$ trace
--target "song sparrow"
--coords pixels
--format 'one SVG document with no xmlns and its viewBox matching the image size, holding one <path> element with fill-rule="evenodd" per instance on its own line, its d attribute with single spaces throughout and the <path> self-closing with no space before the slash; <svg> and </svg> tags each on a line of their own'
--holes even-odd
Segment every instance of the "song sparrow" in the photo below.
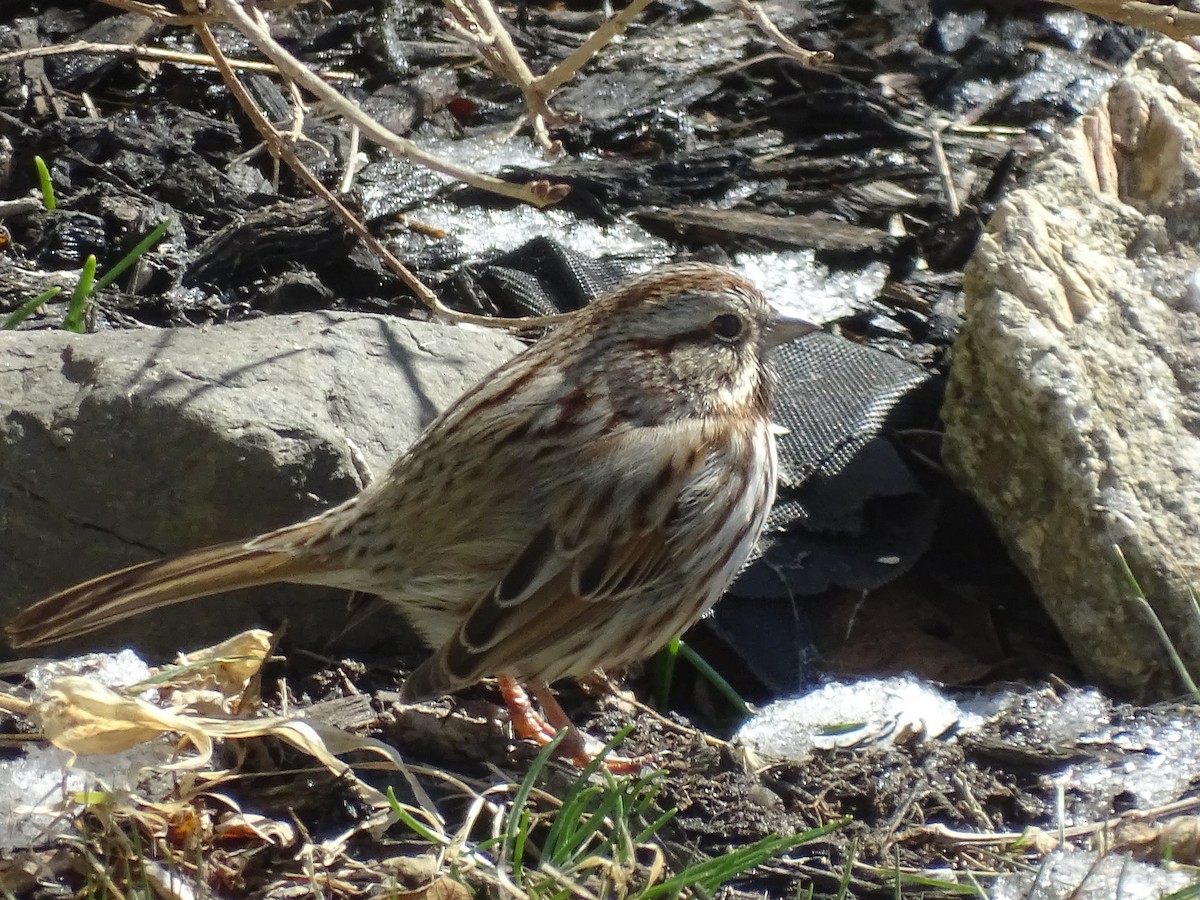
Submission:
<svg viewBox="0 0 1200 900">
<path fill-rule="evenodd" d="M 750 554 L 775 495 L 776 456 L 769 416 L 773 379 L 765 358 L 770 347 L 814 330 L 815 325 L 776 316 L 756 287 L 728 269 L 681 263 L 634 279 L 589 306 L 476 385 L 435 421 L 380 479 L 344 504 L 306 521 L 262 535 L 128 568 L 62 591 L 29 607 L 7 627 L 16 648 L 71 638 L 153 608 L 232 589 L 278 581 L 319 584 L 376 594 L 395 604 L 435 652 L 408 677 L 402 696 L 411 701 L 450 693 L 492 675 L 498 676 L 522 734 L 544 742 L 554 733 L 531 716 L 516 681 L 530 685 L 553 725 L 569 728 L 568 754 L 582 759 L 583 742 L 547 688 L 549 682 L 643 659 L 699 619 L 716 601 Z"/>
</svg>

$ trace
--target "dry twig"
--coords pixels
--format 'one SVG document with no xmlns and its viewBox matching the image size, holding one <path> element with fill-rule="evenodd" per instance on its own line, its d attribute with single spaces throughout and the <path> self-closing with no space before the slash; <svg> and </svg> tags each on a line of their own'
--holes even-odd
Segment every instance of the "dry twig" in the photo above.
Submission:
<svg viewBox="0 0 1200 900">
<path fill-rule="evenodd" d="M 143 2 L 143 0 L 102 0 L 107 4 L 123 10 L 144 16 L 161 25 L 193 25 L 200 21 L 207 21 L 208 13 L 196 10 L 183 14 L 173 13 L 154 2 Z M 258 0 L 258 8 L 264 11 L 274 11 L 307 2 L 312 0 Z"/>
<path fill-rule="evenodd" d="M 763 32 L 786 54 L 806 67 L 815 68 L 825 65 L 832 61 L 834 55 L 828 51 L 812 51 L 805 49 L 782 33 L 758 3 L 751 0 L 737 0 L 737 5 L 745 18 L 756 25 Z"/>
<path fill-rule="evenodd" d="M 279 68 L 284 75 L 350 123 L 357 126 L 363 135 L 393 153 L 470 185 L 536 206 L 540 208 L 557 202 L 567 195 L 568 187 L 541 181 L 520 185 L 478 173 L 428 153 L 412 142 L 390 131 L 368 115 L 356 104 L 333 89 L 280 45 L 260 22 L 256 20 L 238 0 L 213 0 L 208 8 L 223 20 L 233 25 Z"/>
<path fill-rule="evenodd" d="M 371 233 L 364 223 L 332 193 L 294 152 L 294 136 L 284 135 L 269 121 L 231 67 L 206 23 L 198 22 L 194 27 L 200 40 L 211 56 L 231 93 L 245 112 L 273 155 L 283 159 L 297 176 L 316 194 L 322 198 L 350 229 L 416 296 L 434 314 L 449 321 L 510 329 L 519 329 L 544 326 L 559 321 L 561 317 L 532 317 L 520 319 L 501 319 L 458 312 L 444 305 L 436 295 Z M 257 31 L 261 26 L 253 22 Z"/>
<path fill-rule="evenodd" d="M 1053 0 L 1060 5 L 1120 23 L 1153 30 L 1176 40 L 1183 40 L 1200 35 L 1200 13 L 1184 10 L 1174 5 L 1161 5 L 1141 0 Z"/>
<path fill-rule="evenodd" d="M 1026 845 L 1039 852 L 1046 853 L 1058 846 L 1061 839 L 1074 839 L 1084 837 L 1093 837 L 1105 832 L 1112 832 L 1124 825 L 1135 822 L 1151 821 L 1188 812 L 1200 806 L 1200 798 L 1189 797 L 1149 809 L 1128 811 L 1110 819 L 1064 829 L 1061 836 L 1037 829 L 1026 829 L 1020 832 L 1004 832 L 980 833 L 953 829 L 941 823 L 932 823 L 914 828 L 901 839 L 932 839 L 958 845 Z"/>
<path fill-rule="evenodd" d="M 217 21 L 228 22 L 237 28 L 269 58 L 280 73 L 316 97 L 369 138 L 394 154 L 473 186 L 542 208 L 564 199 L 569 190 L 568 186 L 540 181 L 522 185 L 478 173 L 425 152 L 415 144 L 380 125 L 352 101 L 339 93 L 274 40 L 265 26 L 248 13 L 247 8 L 254 9 L 256 13 L 293 4 L 305 0 L 263 0 L 259 3 L 228 0 L 187 0 L 185 15 L 173 14 L 156 5 L 135 0 L 103 0 L 110 5 L 146 16 L 159 23 L 206 28 Z"/>
<path fill-rule="evenodd" d="M 453 17 L 448 24 L 460 36 L 467 40 L 491 70 L 520 88 L 526 105 L 526 114 L 530 121 L 537 141 L 550 153 L 561 153 L 561 144 L 550 137 L 549 126 L 564 123 L 567 118 L 550 108 L 549 97 L 560 87 L 573 77 L 579 69 L 625 29 L 652 0 L 635 0 L 596 29 L 583 44 L 545 74 L 535 77 L 516 48 L 508 32 L 490 0 L 443 0 Z"/>
<path fill-rule="evenodd" d="M 0 54 L 0 64 L 27 59 L 78 53 L 102 55 L 127 54 L 139 59 L 172 62 L 179 64 L 215 68 L 215 61 L 207 54 L 186 53 L 181 51 L 130 44 L 99 43 L 88 41 L 76 41 L 71 43 L 25 48 Z M 226 57 L 232 69 L 279 74 L 279 69 L 270 63 Z M 329 81 L 350 81 L 354 76 L 349 72 L 321 71 L 318 76 Z"/>
</svg>

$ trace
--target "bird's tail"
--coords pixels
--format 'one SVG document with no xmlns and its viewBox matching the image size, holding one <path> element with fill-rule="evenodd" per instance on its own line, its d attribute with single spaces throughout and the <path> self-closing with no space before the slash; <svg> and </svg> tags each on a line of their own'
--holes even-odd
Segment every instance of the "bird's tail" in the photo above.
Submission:
<svg viewBox="0 0 1200 900">
<path fill-rule="evenodd" d="M 121 620 L 158 608 L 220 592 L 282 581 L 302 581 L 317 568 L 313 559 L 280 550 L 248 549 L 246 542 L 231 542 L 202 549 L 164 560 L 145 563 L 107 574 L 67 589 L 41 600 L 24 610 L 6 625 L 10 644 L 15 648 L 56 642 L 80 636 Z"/>
</svg>

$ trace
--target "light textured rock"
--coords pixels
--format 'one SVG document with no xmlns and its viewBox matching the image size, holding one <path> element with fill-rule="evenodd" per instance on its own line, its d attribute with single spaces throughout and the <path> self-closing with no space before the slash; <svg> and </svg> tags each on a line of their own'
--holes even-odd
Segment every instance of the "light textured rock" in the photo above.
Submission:
<svg viewBox="0 0 1200 900">
<path fill-rule="evenodd" d="M 947 460 L 959 480 L 981 500 L 1088 675 L 1130 695 L 1163 695 L 1180 689 L 1161 645 L 1116 563 L 1113 545 L 1118 543 L 1163 624 L 1193 673 L 1200 672 L 1200 629 L 1188 589 L 1200 587 L 1200 80 L 1200 56 L 1182 43 L 1154 40 L 1099 107 L 1064 135 L 1058 147 L 997 210 L 967 272 L 967 324 L 956 349 L 945 411 Z"/>
<path fill-rule="evenodd" d="M 519 342 L 505 334 L 358 314 L 322 313 L 272 318 L 212 328 L 111 332 L 79 336 L 57 331 L 0 333 L 0 620 L 41 595 L 120 566 L 288 524 L 357 493 L 371 472 L 378 477 L 430 420 L 472 384 L 519 349 Z M 334 636 L 344 618 L 344 593 L 283 586 L 198 601 L 115 627 L 84 644 L 107 647 L 130 644 L 159 653 L 194 647 L 254 621 L 288 625 L 309 639 Z M 380 629 L 370 626 L 347 638 L 359 647 Z"/>
</svg>

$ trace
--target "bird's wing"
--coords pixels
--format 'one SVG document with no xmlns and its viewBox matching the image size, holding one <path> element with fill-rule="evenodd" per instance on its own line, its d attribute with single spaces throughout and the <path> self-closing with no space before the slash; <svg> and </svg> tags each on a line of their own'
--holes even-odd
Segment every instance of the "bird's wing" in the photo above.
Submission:
<svg viewBox="0 0 1200 900">
<path fill-rule="evenodd" d="M 671 434 L 670 440 L 647 443 L 642 435 L 642 460 L 609 467 L 590 461 L 588 483 L 571 490 L 552 491 L 562 501 L 547 510 L 547 521 L 515 558 L 497 585 L 473 607 L 456 633 L 411 675 L 404 685 L 405 699 L 414 700 L 450 693 L 492 674 L 536 675 L 538 657 L 588 658 L 625 601 L 664 586 L 681 569 L 680 555 L 695 552 L 674 528 L 681 498 L 708 460 L 706 452 L 680 452 L 690 444 Z M 624 447 L 594 447 L 596 453 L 620 461 Z"/>
</svg>

